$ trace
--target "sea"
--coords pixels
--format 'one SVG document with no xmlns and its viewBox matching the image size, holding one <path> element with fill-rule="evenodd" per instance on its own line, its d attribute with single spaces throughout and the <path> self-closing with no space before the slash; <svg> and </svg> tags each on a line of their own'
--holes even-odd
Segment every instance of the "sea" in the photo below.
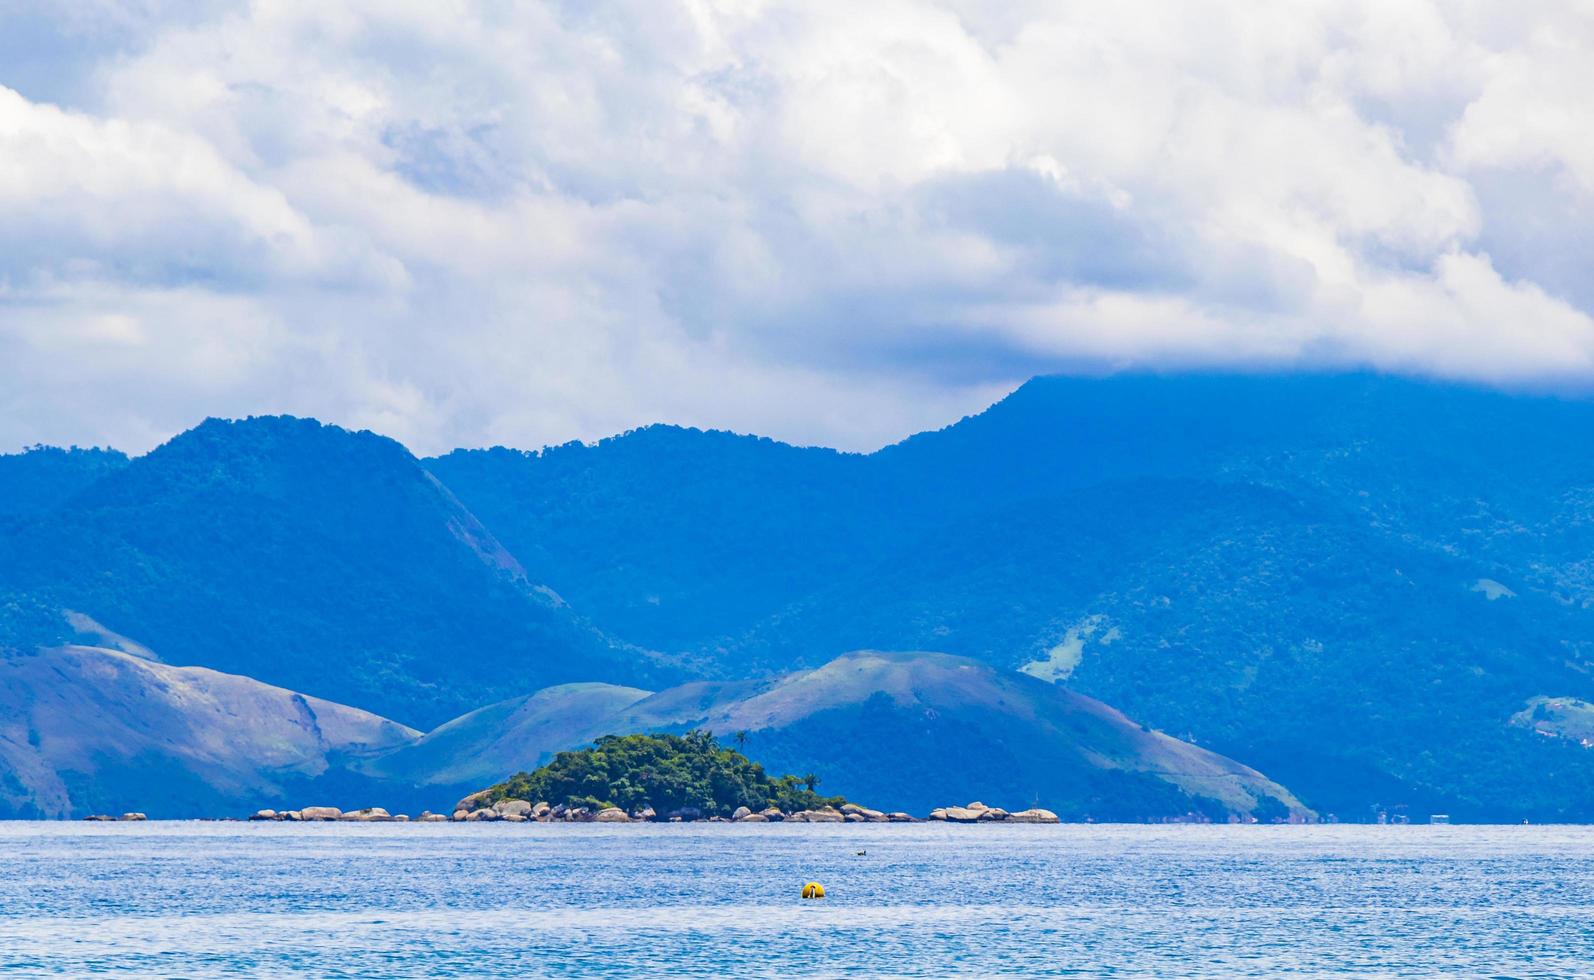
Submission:
<svg viewBox="0 0 1594 980">
<path fill-rule="evenodd" d="M 269 824 L 158 821 L 140 824 L 0 822 L 0 974 L 10 976 L 283 977 L 979 976 L 1172 977 L 1594 977 L 1594 828 L 1562 826 L 725 825 Z M 824 899 L 802 899 L 807 882 L 823 884 Z"/>
</svg>

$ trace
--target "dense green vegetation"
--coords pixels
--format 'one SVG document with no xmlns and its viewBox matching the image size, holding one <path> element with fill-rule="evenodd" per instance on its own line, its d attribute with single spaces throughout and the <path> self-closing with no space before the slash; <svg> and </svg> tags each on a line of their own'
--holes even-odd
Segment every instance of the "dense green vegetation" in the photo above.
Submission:
<svg viewBox="0 0 1594 980">
<path fill-rule="evenodd" d="M 125 455 L 114 450 L 73 447 L 66 449 L 34 445 L 20 454 L 0 455 L 0 515 L 41 514 L 55 509 L 100 478 L 126 466 L 129 461 Z"/>
<path fill-rule="evenodd" d="M 526 578 L 519 564 L 403 447 L 388 438 L 291 418 L 259 418 L 236 422 L 211 420 L 124 466 L 111 468 L 49 512 L 0 518 L 0 597 L 11 596 L 18 608 L 74 609 L 147 646 L 168 662 L 208 666 L 349 704 L 425 729 L 472 708 L 559 681 L 650 678 L 648 658 L 612 642 Z M 34 615 L 26 625 L 37 642 L 54 642 L 61 629 L 38 630 Z"/>
<path fill-rule="evenodd" d="M 530 773 L 520 773 L 490 789 L 488 803 L 508 798 L 594 808 L 618 807 L 632 813 L 650 805 L 661 816 L 676 810 L 695 809 L 703 816 L 729 816 L 742 805 L 756 811 L 771 806 L 790 812 L 845 803 L 841 797 L 826 797 L 816 793 L 817 777 L 788 775 L 771 778 L 761 766 L 734 750 L 721 746 L 708 732 L 692 731 L 683 735 L 645 734 L 600 737 L 590 748 L 560 753 L 549 763 Z"/>
<path fill-rule="evenodd" d="M 747 437 L 656 427 L 600 443 L 525 454 L 500 450 L 456 453 L 427 463 L 513 550 L 537 556 L 531 572 L 619 637 L 684 653 L 702 671 L 730 676 L 820 662 L 853 647 L 944 650 L 1012 668 L 1034 661 L 1074 634 L 1082 656 L 1068 683 L 1152 725 L 1263 769 L 1322 811 L 1367 820 L 1379 806 L 1448 812 L 1460 819 L 1594 819 L 1594 753 L 1536 737 L 1508 721 L 1537 695 L 1594 696 L 1594 403 L 1365 376 L 1210 376 L 1037 379 L 982 415 L 867 456 L 798 449 Z"/>
</svg>

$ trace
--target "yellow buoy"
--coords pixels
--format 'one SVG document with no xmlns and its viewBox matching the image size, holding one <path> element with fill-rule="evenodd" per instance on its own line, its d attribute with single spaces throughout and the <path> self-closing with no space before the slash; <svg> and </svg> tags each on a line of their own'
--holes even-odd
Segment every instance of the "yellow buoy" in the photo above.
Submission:
<svg viewBox="0 0 1594 980">
<path fill-rule="evenodd" d="M 809 882 L 802 888 L 802 899 L 823 899 L 825 896 L 825 890 L 823 886 L 816 882 Z"/>
</svg>

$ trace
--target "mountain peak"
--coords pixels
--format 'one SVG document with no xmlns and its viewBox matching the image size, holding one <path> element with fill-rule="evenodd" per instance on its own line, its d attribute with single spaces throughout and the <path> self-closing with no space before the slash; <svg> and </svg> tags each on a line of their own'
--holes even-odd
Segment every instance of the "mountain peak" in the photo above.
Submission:
<svg viewBox="0 0 1594 980">
<path fill-rule="evenodd" d="M 354 486 L 393 479 L 400 474 L 418 483 L 425 478 L 413 456 L 397 441 L 365 430 L 351 431 L 310 418 L 283 415 L 250 417 L 236 420 L 209 418 L 130 463 L 114 480 L 103 481 L 78 501 L 85 506 L 125 506 L 158 496 L 224 492 L 245 492 L 281 498 L 303 493 L 306 486 L 348 483 Z"/>
</svg>

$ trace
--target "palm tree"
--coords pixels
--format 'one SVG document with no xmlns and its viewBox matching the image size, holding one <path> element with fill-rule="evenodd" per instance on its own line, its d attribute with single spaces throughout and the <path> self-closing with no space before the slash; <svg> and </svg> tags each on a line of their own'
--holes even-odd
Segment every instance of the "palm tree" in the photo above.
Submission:
<svg viewBox="0 0 1594 980">
<path fill-rule="evenodd" d="M 733 734 L 733 739 L 737 745 L 739 750 L 744 750 L 748 737 L 748 732 L 745 730 L 739 730 Z"/>
<path fill-rule="evenodd" d="M 814 792 L 819 782 L 819 778 L 814 773 L 807 773 L 802 778 L 803 783 L 810 792 Z"/>
</svg>

